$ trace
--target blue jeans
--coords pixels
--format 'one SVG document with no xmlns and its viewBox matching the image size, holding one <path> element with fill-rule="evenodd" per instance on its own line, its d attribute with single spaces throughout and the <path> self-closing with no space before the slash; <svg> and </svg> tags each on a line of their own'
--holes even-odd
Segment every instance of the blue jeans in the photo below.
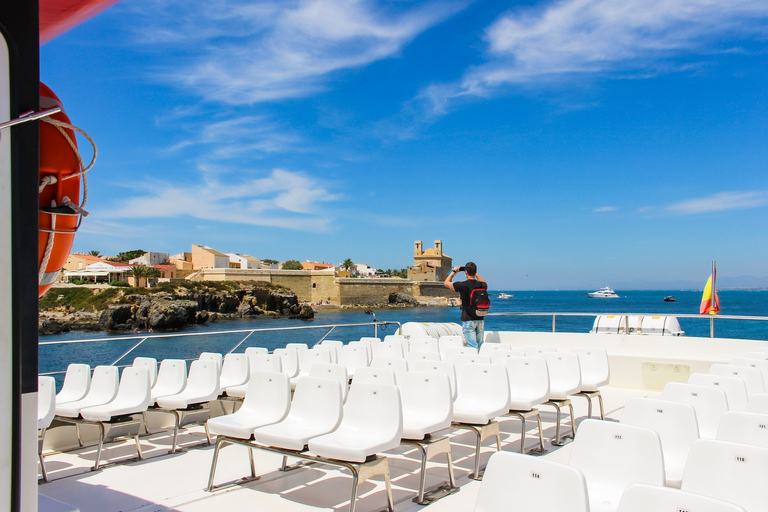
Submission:
<svg viewBox="0 0 768 512">
<path fill-rule="evenodd" d="M 484 332 L 484 320 L 471 320 L 462 322 L 462 330 L 468 346 L 479 349 L 483 342 Z"/>
</svg>

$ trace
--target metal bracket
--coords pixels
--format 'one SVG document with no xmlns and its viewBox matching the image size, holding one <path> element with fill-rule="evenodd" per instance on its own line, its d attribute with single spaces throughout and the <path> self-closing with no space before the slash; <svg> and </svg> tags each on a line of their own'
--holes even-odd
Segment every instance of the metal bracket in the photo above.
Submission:
<svg viewBox="0 0 768 512">
<path fill-rule="evenodd" d="M 0 129 L 11 127 L 15 125 L 30 121 L 38 120 L 45 117 L 61 112 L 62 108 L 58 106 L 52 108 L 41 110 L 37 112 L 33 111 L 30 111 L 23 113 L 17 118 L 0 124 Z"/>
</svg>

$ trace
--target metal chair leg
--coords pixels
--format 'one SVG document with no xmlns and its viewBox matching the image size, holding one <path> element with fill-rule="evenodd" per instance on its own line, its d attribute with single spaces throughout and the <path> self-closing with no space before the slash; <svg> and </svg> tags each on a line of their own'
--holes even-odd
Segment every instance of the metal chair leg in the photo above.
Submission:
<svg viewBox="0 0 768 512">
<path fill-rule="evenodd" d="M 211 469 L 209 477 L 208 485 L 206 491 L 210 492 L 213 490 L 213 486 L 214 478 L 220 450 L 227 441 L 224 436 L 219 436 L 217 440 L 213 457 Z"/>
<path fill-rule="evenodd" d="M 98 446 L 96 460 L 92 470 L 98 470 L 100 464 L 100 460 L 104 437 L 105 437 L 105 428 L 103 423 L 98 423 L 99 429 L 100 429 L 99 436 Z"/>
<path fill-rule="evenodd" d="M 43 449 L 45 433 L 46 429 L 44 428 L 40 430 L 38 438 L 38 454 L 39 460 L 41 467 L 41 471 L 44 482 L 49 482 L 49 480 L 45 466 L 43 454 Z"/>
</svg>

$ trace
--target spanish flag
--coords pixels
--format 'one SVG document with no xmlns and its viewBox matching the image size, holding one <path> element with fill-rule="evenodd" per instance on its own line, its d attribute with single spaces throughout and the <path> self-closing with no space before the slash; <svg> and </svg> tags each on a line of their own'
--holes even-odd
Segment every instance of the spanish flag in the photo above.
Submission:
<svg viewBox="0 0 768 512">
<path fill-rule="evenodd" d="M 715 315 L 720 311 L 719 298 L 715 289 L 716 273 L 714 269 L 708 280 L 704 289 L 700 306 L 700 314 L 706 314 Z M 714 294 L 714 302 L 712 299 Z"/>
</svg>

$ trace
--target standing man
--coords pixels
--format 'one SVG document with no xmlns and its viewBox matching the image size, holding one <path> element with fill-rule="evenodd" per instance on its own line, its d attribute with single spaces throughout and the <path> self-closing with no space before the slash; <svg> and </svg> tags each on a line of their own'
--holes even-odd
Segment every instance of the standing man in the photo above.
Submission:
<svg viewBox="0 0 768 512">
<path fill-rule="evenodd" d="M 477 274 L 477 268 L 474 262 L 469 262 L 463 267 L 456 266 L 451 272 L 444 282 L 445 287 L 455 291 L 459 292 L 461 299 L 461 319 L 463 332 L 468 346 L 479 349 L 483 342 L 484 330 L 484 322 L 483 318 L 472 314 L 470 307 L 470 295 L 473 290 L 478 288 L 487 289 L 487 283 L 482 277 Z M 464 271 L 467 279 L 464 281 L 453 283 L 452 280 L 459 271 Z"/>
</svg>

